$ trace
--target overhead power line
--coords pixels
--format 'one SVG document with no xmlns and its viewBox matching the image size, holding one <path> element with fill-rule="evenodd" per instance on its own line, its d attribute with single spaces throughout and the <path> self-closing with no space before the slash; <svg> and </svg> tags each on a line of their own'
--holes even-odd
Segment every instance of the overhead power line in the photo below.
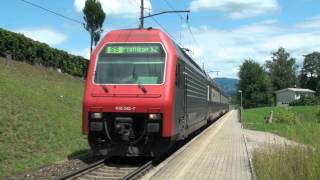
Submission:
<svg viewBox="0 0 320 180">
<path fill-rule="evenodd" d="M 173 13 L 188 13 L 191 11 L 187 10 L 176 10 L 172 11 L 165 11 L 153 14 L 148 15 L 141 18 L 145 18 L 143 19 L 147 18 L 160 15 L 162 14 Z"/>
<path fill-rule="evenodd" d="M 200 50 L 200 45 L 195 37 L 195 36 L 189 24 L 189 17 L 187 14 L 187 18 L 183 17 L 181 14 L 177 14 L 182 18 L 180 19 L 186 20 L 186 22 L 187 28 L 191 36 L 193 41 Z M 167 0 L 165 0 L 165 2 L 169 7 L 170 8 L 174 11 L 175 11 L 175 9 L 173 5 Z M 204 59 L 206 58 L 202 57 L 203 60 L 206 60 Z"/>
<path fill-rule="evenodd" d="M 196 46 L 199 46 L 199 44 L 194 35 L 194 34 L 191 29 L 189 25 L 188 20 L 189 19 L 187 15 L 187 18 L 183 17 L 182 15 L 177 13 L 181 18 L 182 19 L 186 20 L 186 23 L 188 30 L 190 33 L 194 42 L 198 45 Z M 170 8 L 174 11 L 175 11 L 175 9 L 171 3 L 167 0 L 165 0 L 166 3 L 169 7 Z"/>
<path fill-rule="evenodd" d="M 165 0 L 165 2 L 169 7 L 170 8 L 175 11 L 175 9 L 172 5 L 168 0 Z M 177 13 L 181 18 L 181 19 L 188 20 L 188 18 L 183 17 L 181 14 Z"/>
<path fill-rule="evenodd" d="M 45 11 L 55 15 L 63 18 L 73 22 L 76 23 L 83 25 L 85 25 L 85 23 L 80 21 L 73 18 L 68 17 L 68 16 L 62 14 L 46 8 L 44 7 L 29 1 L 25 0 L 19 0 L 21 1 L 32 6 Z"/>
<path fill-rule="evenodd" d="M 167 35 L 172 39 L 183 48 L 183 46 L 174 36 L 170 34 L 168 30 L 158 21 L 157 20 L 155 17 L 151 16 L 151 19 L 159 26 L 161 27 L 159 28 L 163 28 L 161 29 L 167 33 L 165 34 L 169 34 Z M 138 3 L 138 2 L 134 0 L 130 1 L 133 2 L 140 6 L 142 5 Z M 145 8 L 142 8 L 144 12 L 149 13 Z"/>
<path fill-rule="evenodd" d="M 159 23 L 154 17 L 151 17 L 155 23 L 159 25 L 168 35 L 169 36 L 177 43 L 183 48 L 183 45 L 178 41 L 177 40 L 174 36 L 170 34 L 168 30 L 165 28 L 164 27 L 164 26 Z"/>
</svg>

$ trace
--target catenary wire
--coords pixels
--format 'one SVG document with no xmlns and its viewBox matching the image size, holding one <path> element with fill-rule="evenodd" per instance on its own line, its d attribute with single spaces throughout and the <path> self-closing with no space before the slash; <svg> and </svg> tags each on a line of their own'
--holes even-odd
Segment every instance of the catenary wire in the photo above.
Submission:
<svg viewBox="0 0 320 180">
<path fill-rule="evenodd" d="M 165 31 L 168 35 L 170 38 L 171 38 L 178 44 L 183 48 L 183 46 L 174 36 L 170 34 L 168 30 L 154 17 L 151 17 L 154 22 L 164 30 L 162 31 Z M 132 0 L 133 2 L 140 6 L 142 5 L 137 2 L 138 1 Z M 149 13 L 149 12 L 144 9 L 144 12 Z"/>
<path fill-rule="evenodd" d="M 21 1 L 32 6 L 37 8 L 48 12 L 55 15 L 63 18 L 76 23 L 83 25 L 85 25 L 85 23 L 78 20 L 74 19 L 62 14 L 46 8 L 44 7 L 29 1 L 25 0 L 19 0 Z"/>
<path fill-rule="evenodd" d="M 186 22 L 187 28 L 192 38 L 192 39 L 196 45 L 200 50 L 200 45 L 195 37 L 195 36 L 189 24 L 189 22 Z M 172 4 L 167 0 L 165 0 L 165 2 L 169 8 L 170 8 L 174 11 L 176 10 Z M 188 18 L 183 17 L 181 14 L 177 14 L 181 17 L 181 19 L 188 21 Z M 204 60 L 206 59 L 204 57 L 200 57 Z"/>
</svg>

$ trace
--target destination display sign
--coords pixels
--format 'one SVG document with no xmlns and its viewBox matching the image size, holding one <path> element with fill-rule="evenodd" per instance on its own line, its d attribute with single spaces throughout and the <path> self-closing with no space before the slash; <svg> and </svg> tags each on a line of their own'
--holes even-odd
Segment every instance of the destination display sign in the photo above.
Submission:
<svg viewBox="0 0 320 180">
<path fill-rule="evenodd" d="M 106 54 L 157 54 L 161 53 L 161 51 L 160 46 L 154 45 L 138 46 L 140 45 L 130 46 L 123 46 L 121 45 L 117 46 L 113 45 L 108 47 L 107 47 L 105 51 Z"/>
</svg>

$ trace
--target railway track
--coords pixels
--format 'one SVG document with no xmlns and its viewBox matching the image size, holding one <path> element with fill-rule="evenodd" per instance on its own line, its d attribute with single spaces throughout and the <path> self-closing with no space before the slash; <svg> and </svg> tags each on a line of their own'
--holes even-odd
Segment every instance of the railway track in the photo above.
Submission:
<svg viewBox="0 0 320 180">
<path fill-rule="evenodd" d="M 121 163 L 121 161 L 128 161 L 128 159 L 124 159 L 120 160 L 119 159 L 115 160 L 101 160 L 84 168 L 78 170 L 59 178 L 61 180 L 75 180 L 73 179 L 82 180 L 118 180 L 122 179 L 127 180 L 132 179 L 136 179 L 138 178 L 151 168 L 153 167 L 152 162 L 153 161 L 147 161 L 143 160 L 139 162 L 129 162 L 133 160 L 130 160 L 125 163 Z M 114 161 L 119 161 L 115 164 Z"/>
<path fill-rule="evenodd" d="M 209 125 L 200 129 L 190 136 L 187 140 L 175 143 L 175 146 L 162 156 L 156 159 L 151 160 L 141 159 L 142 158 L 130 159 L 126 158 L 122 159 L 116 159 L 100 160 L 84 168 L 78 170 L 59 178 L 61 180 L 69 180 L 73 179 L 82 180 L 116 180 L 120 179 L 125 180 L 137 179 L 143 175 L 169 157 L 186 144 L 191 140 L 196 137 L 205 129 L 213 123 L 210 123 Z"/>
</svg>

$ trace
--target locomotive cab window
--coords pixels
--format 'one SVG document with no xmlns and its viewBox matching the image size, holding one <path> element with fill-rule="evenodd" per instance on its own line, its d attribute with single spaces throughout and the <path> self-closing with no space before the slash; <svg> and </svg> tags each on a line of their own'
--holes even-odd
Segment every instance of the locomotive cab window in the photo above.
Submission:
<svg viewBox="0 0 320 180">
<path fill-rule="evenodd" d="M 94 79 L 95 84 L 162 84 L 164 81 L 165 64 L 165 60 L 166 56 L 163 47 L 158 43 L 128 43 L 124 44 L 108 44 L 103 48 L 98 57 Z"/>
</svg>

